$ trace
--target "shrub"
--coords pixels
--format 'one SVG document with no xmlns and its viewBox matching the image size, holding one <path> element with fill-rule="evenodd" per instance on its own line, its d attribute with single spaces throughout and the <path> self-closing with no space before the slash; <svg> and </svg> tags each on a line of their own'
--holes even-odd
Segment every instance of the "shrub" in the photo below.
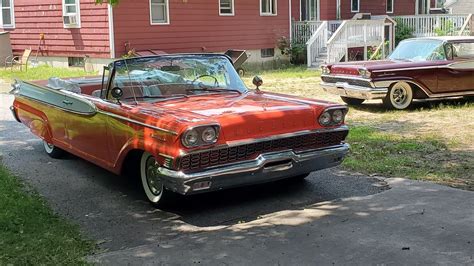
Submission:
<svg viewBox="0 0 474 266">
<path fill-rule="evenodd" d="M 395 43 L 397 46 L 399 42 L 406 39 L 415 37 L 414 36 L 414 29 L 405 24 L 400 21 L 397 21 L 397 25 L 395 35 Z"/>
</svg>

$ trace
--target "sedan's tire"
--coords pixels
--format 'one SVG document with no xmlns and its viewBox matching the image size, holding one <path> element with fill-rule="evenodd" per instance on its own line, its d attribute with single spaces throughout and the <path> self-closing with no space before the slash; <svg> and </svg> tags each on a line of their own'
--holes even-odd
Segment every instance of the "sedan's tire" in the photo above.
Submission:
<svg viewBox="0 0 474 266">
<path fill-rule="evenodd" d="M 48 143 L 47 141 L 43 140 L 43 144 L 45 151 L 51 158 L 58 159 L 63 158 L 66 153 L 65 151 L 57 147 L 52 144 Z"/>
<path fill-rule="evenodd" d="M 383 101 L 385 106 L 390 109 L 396 109 L 401 110 L 405 109 L 410 106 L 413 99 L 413 91 L 411 87 L 408 83 L 404 82 L 398 82 L 392 85 Z"/>
<path fill-rule="evenodd" d="M 162 207 L 168 204 L 172 196 L 173 192 L 166 190 L 163 181 L 160 176 L 157 169 L 158 165 L 153 155 L 147 152 L 144 152 L 141 157 L 140 164 L 140 173 L 142 184 L 143 189 L 148 200 L 152 204 L 157 207 Z"/>
<path fill-rule="evenodd" d="M 340 96 L 343 102 L 344 102 L 349 105 L 355 105 L 353 106 L 361 105 L 365 100 L 363 99 L 351 98 L 343 96 Z"/>
</svg>

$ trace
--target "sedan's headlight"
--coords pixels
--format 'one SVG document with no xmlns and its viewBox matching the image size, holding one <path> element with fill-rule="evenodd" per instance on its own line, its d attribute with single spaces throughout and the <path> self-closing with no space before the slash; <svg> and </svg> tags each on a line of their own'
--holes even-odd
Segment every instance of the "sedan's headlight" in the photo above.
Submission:
<svg viewBox="0 0 474 266">
<path fill-rule="evenodd" d="M 322 67 L 321 65 L 321 70 L 322 74 L 330 74 L 330 70 L 328 66 L 324 65 Z"/>
<path fill-rule="evenodd" d="M 184 146 L 188 148 L 200 146 L 209 145 L 217 142 L 218 137 L 219 133 L 220 127 L 219 125 L 207 125 L 203 126 L 199 126 L 190 128 L 182 134 L 181 141 Z"/>
<path fill-rule="evenodd" d="M 369 70 L 365 69 L 359 69 L 358 71 L 360 76 L 364 78 L 370 78 L 371 76 L 371 72 Z"/>
<path fill-rule="evenodd" d="M 215 142 L 217 138 L 217 134 L 215 129 L 213 128 L 215 127 L 206 127 L 202 132 L 201 136 L 202 140 L 206 143 L 213 143 Z"/>
<path fill-rule="evenodd" d="M 199 139 L 198 137 L 198 133 L 195 129 L 191 129 L 184 133 L 182 140 L 184 146 L 189 147 L 196 146 L 196 143 L 197 145 Z"/>
<path fill-rule="evenodd" d="M 347 109 L 345 108 L 333 108 L 335 107 L 325 110 L 319 117 L 319 124 L 323 126 L 333 126 L 342 124 L 344 122 L 346 113 L 347 113 Z"/>
</svg>

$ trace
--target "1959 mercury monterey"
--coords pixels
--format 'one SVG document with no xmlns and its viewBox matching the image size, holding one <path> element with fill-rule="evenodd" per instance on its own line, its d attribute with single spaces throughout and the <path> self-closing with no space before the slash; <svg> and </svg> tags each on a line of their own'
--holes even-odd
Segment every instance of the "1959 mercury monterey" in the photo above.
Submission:
<svg viewBox="0 0 474 266">
<path fill-rule="evenodd" d="M 322 80 L 321 85 L 324 90 L 341 96 L 343 101 L 352 105 L 362 104 L 365 100 L 376 99 L 382 99 L 384 104 L 389 108 L 400 109 L 405 109 L 411 104 L 413 99 L 437 98 L 457 96 L 474 96 L 474 37 L 464 36 L 454 37 L 433 37 L 409 39 L 401 42 L 387 60 L 359 62 L 339 63 L 322 66 Z"/>
<path fill-rule="evenodd" d="M 34 82 L 18 81 L 13 85 L 14 103 L 11 110 L 16 120 L 26 125 L 35 134 L 43 139 L 45 152 L 54 158 L 58 158 L 66 151 L 118 174 L 127 169 L 136 169 L 136 175 L 141 177 L 143 188 L 148 200 L 155 204 L 162 203 L 174 193 L 190 194 L 272 181 L 285 178 L 303 178 L 313 171 L 339 165 L 348 151 L 348 145 L 344 141 L 349 131 L 344 121 L 347 110 L 346 106 L 316 100 L 263 92 L 258 87 L 263 82 L 257 76 L 254 80 L 257 90 L 248 90 L 233 67 L 230 58 L 224 55 L 208 54 L 181 54 L 134 58 L 115 61 L 104 69 L 103 78 L 85 78 L 64 80 L 55 78 L 45 81 Z"/>
</svg>

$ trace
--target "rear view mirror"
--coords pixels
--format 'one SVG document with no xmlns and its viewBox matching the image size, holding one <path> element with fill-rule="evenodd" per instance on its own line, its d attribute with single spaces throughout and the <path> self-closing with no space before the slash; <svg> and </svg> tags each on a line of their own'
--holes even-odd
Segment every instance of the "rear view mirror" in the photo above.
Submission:
<svg viewBox="0 0 474 266">
<path fill-rule="evenodd" d="M 118 103 L 120 99 L 123 95 L 123 91 L 122 89 L 118 87 L 114 87 L 111 91 L 111 94 L 113 98 L 117 100 Z"/>
<path fill-rule="evenodd" d="M 263 83 L 263 81 L 261 77 L 257 76 L 255 76 L 252 81 L 252 82 L 257 88 L 255 89 L 259 90 L 259 88 Z"/>
</svg>

